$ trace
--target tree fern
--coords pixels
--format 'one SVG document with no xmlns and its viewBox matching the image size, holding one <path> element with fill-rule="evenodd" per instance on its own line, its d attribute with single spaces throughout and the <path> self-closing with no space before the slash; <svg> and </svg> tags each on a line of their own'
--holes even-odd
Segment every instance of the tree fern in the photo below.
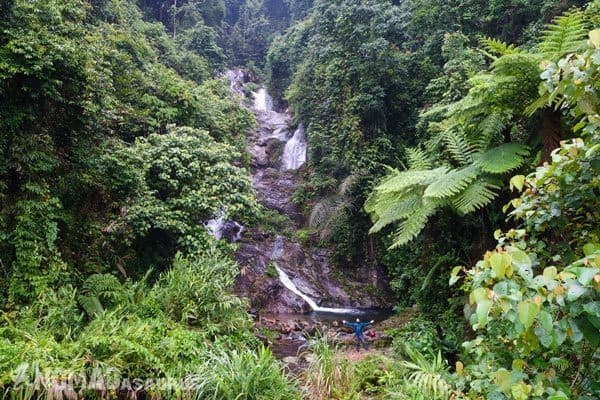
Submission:
<svg viewBox="0 0 600 400">
<path fill-rule="evenodd" d="M 501 135 L 506 126 L 507 118 L 505 114 L 498 112 L 494 112 L 484 117 L 482 121 L 478 124 L 474 140 L 476 146 L 479 151 L 483 151 L 487 149 L 494 140 L 496 138 Z"/>
<path fill-rule="evenodd" d="M 572 11 L 556 18 L 547 28 L 543 33 L 542 40 L 539 46 L 539 50 L 545 58 L 553 59 L 557 59 L 569 53 L 575 52 L 584 48 L 586 44 L 585 39 L 587 36 L 587 26 L 584 14 L 580 11 Z"/>
<path fill-rule="evenodd" d="M 405 219 L 412 214 L 422 206 L 422 195 L 419 193 L 413 193 L 399 198 L 395 197 L 395 201 L 390 205 L 378 203 L 378 207 L 370 209 L 370 211 L 374 216 L 375 223 L 370 230 L 369 233 L 374 233 L 378 232 L 386 226 L 401 219 Z"/>
<path fill-rule="evenodd" d="M 525 161 L 524 157 L 530 154 L 527 146 L 516 142 L 506 143 L 487 151 L 476 158 L 475 165 L 483 171 L 494 174 L 501 174 L 509 172 L 521 166 Z"/>
<path fill-rule="evenodd" d="M 484 180 L 479 180 L 474 182 L 458 195 L 452 199 L 452 203 L 456 210 L 464 214 L 470 213 L 482 208 L 491 202 L 497 195 L 497 191 L 502 187 Z"/>
<path fill-rule="evenodd" d="M 428 220 L 437 210 L 439 206 L 439 201 L 435 200 L 430 200 L 423 198 L 423 200 L 420 207 L 414 210 L 401 224 L 394 237 L 394 242 L 390 248 L 392 249 L 405 244 L 409 242 L 417 236 L 424 228 Z"/>
<path fill-rule="evenodd" d="M 425 186 L 436 180 L 439 176 L 447 171 L 447 167 L 442 167 L 431 170 L 418 170 L 396 171 L 387 177 L 376 189 L 379 193 L 402 192 L 415 185 Z"/>
<path fill-rule="evenodd" d="M 478 172 L 477 168 L 472 165 L 470 165 L 465 168 L 461 169 L 452 170 L 445 174 L 440 176 L 439 178 L 428 186 L 424 193 L 424 197 L 441 198 L 446 198 L 457 194 L 466 188 L 472 181 L 476 179 Z"/>
<path fill-rule="evenodd" d="M 413 170 L 427 170 L 432 168 L 432 162 L 431 158 L 423 149 L 419 148 L 407 148 L 406 152 L 409 168 Z"/>
<path fill-rule="evenodd" d="M 472 143 L 470 143 L 467 137 L 462 132 L 454 130 L 450 130 L 443 133 L 443 137 L 447 150 L 453 159 L 461 165 L 469 164 L 472 160 L 472 155 L 476 150 Z"/>
<path fill-rule="evenodd" d="M 114 298 L 120 293 L 122 292 L 122 285 L 118 279 L 114 275 L 108 274 L 94 274 L 87 278 L 83 285 L 83 292 L 86 293 L 98 296 L 102 296 Z"/>
</svg>

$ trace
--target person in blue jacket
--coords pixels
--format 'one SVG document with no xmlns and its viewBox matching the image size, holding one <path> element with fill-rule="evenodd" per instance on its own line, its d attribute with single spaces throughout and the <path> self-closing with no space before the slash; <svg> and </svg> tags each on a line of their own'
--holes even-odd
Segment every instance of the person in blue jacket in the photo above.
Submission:
<svg viewBox="0 0 600 400">
<path fill-rule="evenodd" d="M 371 322 L 361 322 L 358 317 L 355 322 L 349 322 L 343 319 L 343 325 L 347 326 L 353 329 L 355 337 L 356 343 L 356 349 L 358 353 L 360 350 L 360 345 L 362 341 L 365 350 L 367 350 L 367 343 L 364 337 L 363 332 L 366 327 L 373 324 L 374 320 L 369 321 Z"/>
</svg>

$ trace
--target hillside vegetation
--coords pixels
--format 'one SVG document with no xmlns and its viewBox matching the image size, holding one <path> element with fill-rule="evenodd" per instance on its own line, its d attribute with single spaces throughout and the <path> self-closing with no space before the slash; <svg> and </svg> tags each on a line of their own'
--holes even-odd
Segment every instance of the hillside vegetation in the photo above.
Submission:
<svg viewBox="0 0 600 400">
<path fill-rule="evenodd" d="M 6 399 L 184 398 L 207 399 L 599 399 L 600 393 L 600 1 L 272 0 L 0 0 L 0 391 Z M 296 173 L 302 181 L 293 198 L 307 222 L 300 239 L 309 246 L 331 249 L 332 272 L 342 277 L 365 265 L 386 273 L 397 313 L 413 305 L 417 314 L 405 325 L 385 332 L 392 340 L 391 348 L 354 359 L 324 337 L 310 339 L 306 369 L 293 377 L 256 336 L 247 300 L 234 295 L 235 279 L 244 272 L 235 261 L 235 245 L 214 238 L 204 225 L 218 216 L 250 226 L 285 224 L 280 215 L 259 205 L 253 187 L 245 136 L 256 127 L 255 117 L 231 91 L 223 72 L 234 67 L 244 69 L 250 80 L 267 86 L 278 109 L 291 109 L 295 123 L 305 125 L 308 145 L 307 163 Z"/>
</svg>

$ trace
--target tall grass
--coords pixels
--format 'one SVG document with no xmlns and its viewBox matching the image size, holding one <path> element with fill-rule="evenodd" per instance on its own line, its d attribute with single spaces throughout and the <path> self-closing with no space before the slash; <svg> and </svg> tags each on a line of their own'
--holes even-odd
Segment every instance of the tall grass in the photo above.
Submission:
<svg viewBox="0 0 600 400">
<path fill-rule="evenodd" d="M 331 343 L 331 342 L 325 335 L 311 340 L 308 344 L 307 349 L 307 358 L 309 362 L 303 376 L 304 384 L 304 390 L 308 399 L 315 400 L 333 399 L 348 400 L 360 399 L 360 392 L 361 380 L 357 378 L 356 371 L 353 364 L 348 360 L 340 356 L 339 348 Z"/>
<path fill-rule="evenodd" d="M 198 371 L 189 376 L 186 380 L 186 386 L 195 400 L 300 400 L 300 393 L 294 386 L 281 367 L 278 368 L 270 350 L 262 347 L 257 353 L 245 350 L 221 351 L 213 353 L 207 358 Z"/>
</svg>

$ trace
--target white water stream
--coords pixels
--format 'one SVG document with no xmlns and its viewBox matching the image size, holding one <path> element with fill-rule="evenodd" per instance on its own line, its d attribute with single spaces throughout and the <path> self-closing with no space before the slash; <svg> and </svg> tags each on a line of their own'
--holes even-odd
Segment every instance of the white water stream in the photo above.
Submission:
<svg viewBox="0 0 600 400">
<path fill-rule="evenodd" d="M 282 156 L 282 165 L 284 170 L 294 170 L 299 168 L 306 162 L 307 146 L 307 142 L 303 125 L 301 123 L 297 128 L 292 138 L 287 141 Z"/>
<path fill-rule="evenodd" d="M 316 302 L 307 295 L 301 292 L 295 285 L 286 273 L 282 270 L 275 264 L 275 267 L 279 275 L 279 278 L 282 284 L 288 289 L 300 297 L 310 306 L 312 310 L 316 312 L 320 312 L 340 314 L 361 314 L 361 311 L 357 309 L 333 308 L 327 307 L 321 307 L 316 304 Z"/>
<path fill-rule="evenodd" d="M 296 287 L 296 286 L 286 272 L 279 268 L 275 260 L 279 259 L 284 255 L 283 242 L 283 238 L 279 235 L 275 241 L 271 255 L 273 261 L 281 283 L 288 289 L 303 299 L 311 308 L 315 312 L 342 314 L 362 314 L 361 310 L 355 309 L 339 308 L 321 307 L 311 298 Z"/>
<path fill-rule="evenodd" d="M 244 231 L 245 227 L 236 221 L 225 221 L 225 214 L 222 210 L 216 217 L 212 219 L 207 221 L 204 225 L 209 232 L 215 239 L 219 240 L 223 238 L 226 231 L 231 233 L 233 228 L 235 235 L 228 236 L 228 240 L 235 242 L 241 240 L 243 231 Z"/>
<path fill-rule="evenodd" d="M 265 88 L 260 88 L 257 92 L 253 92 L 254 102 L 254 110 L 261 112 L 268 112 L 272 111 L 272 104 L 273 104 L 271 96 L 267 92 Z"/>
</svg>

